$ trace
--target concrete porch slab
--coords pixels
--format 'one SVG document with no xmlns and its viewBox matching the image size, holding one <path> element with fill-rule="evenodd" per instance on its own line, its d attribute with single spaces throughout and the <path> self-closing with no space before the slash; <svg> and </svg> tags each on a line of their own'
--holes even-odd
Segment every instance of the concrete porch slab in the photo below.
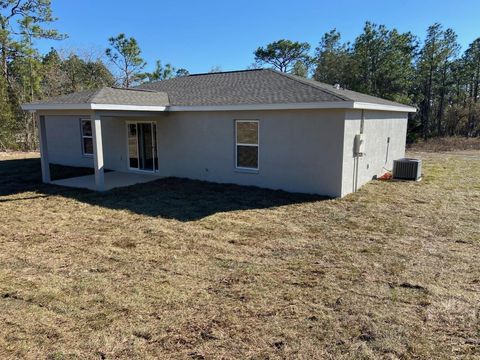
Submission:
<svg viewBox="0 0 480 360">
<path fill-rule="evenodd" d="M 105 180 L 104 189 L 106 191 L 116 188 L 134 185 L 140 183 L 144 183 L 157 180 L 159 177 L 152 174 L 144 174 L 112 171 L 110 172 L 105 172 L 104 176 Z M 94 175 L 88 175 L 52 181 L 51 182 L 52 184 L 69 187 L 78 188 L 83 188 L 92 190 L 96 190 L 95 183 L 95 179 Z"/>
</svg>

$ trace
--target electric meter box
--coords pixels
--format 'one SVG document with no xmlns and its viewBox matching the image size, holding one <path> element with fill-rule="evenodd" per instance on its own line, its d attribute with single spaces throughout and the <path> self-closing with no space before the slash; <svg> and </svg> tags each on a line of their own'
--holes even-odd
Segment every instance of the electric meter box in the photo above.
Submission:
<svg viewBox="0 0 480 360">
<path fill-rule="evenodd" d="M 360 156 L 364 155 L 365 153 L 365 135 L 363 134 L 359 134 L 355 135 L 354 147 L 354 151 L 355 155 Z"/>
</svg>

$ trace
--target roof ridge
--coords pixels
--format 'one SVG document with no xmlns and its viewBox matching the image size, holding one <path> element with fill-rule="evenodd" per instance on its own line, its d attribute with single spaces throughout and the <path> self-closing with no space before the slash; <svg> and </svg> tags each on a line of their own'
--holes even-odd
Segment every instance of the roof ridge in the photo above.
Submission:
<svg viewBox="0 0 480 360">
<path fill-rule="evenodd" d="M 118 87 L 115 86 L 111 87 L 106 87 L 109 88 L 117 90 L 134 91 L 143 92 L 147 92 L 154 93 L 158 92 L 158 91 L 150 89 L 140 88 L 131 88 L 133 87 L 126 88 Z"/>
<path fill-rule="evenodd" d="M 225 71 L 215 72 L 199 73 L 191 74 L 184 76 L 175 77 L 166 79 L 157 80 L 140 84 L 131 89 L 147 90 L 148 89 L 143 86 L 149 86 L 150 84 L 154 84 L 164 82 L 177 81 L 175 80 L 182 79 L 192 77 L 203 76 L 234 73 L 249 72 L 260 71 L 265 70 L 267 69 L 261 68 L 257 69 L 249 69 L 239 70 Z"/>
<path fill-rule="evenodd" d="M 128 88 L 134 90 L 138 89 L 139 90 L 158 92 L 156 91 L 158 90 L 154 90 L 149 87 L 153 84 L 155 84 L 164 82 L 168 82 L 175 81 L 182 78 L 186 78 L 190 75 L 186 76 L 176 77 L 171 78 L 146 82 L 141 83 L 132 88 Z"/>
<path fill-rule="evenodd" d="M 318 90 L 324 91 L 345 101 L 354 101 L 346 96 L 343 96 L 330 90 L 320 86 L 318 86 L 312 82 L 316 82 L 318 81 L 306 79 L 301 78 L 301 77 L 271 69 L 264 69 L 272 72 L 279 75 L 284 76 L 290 79 L 309 86 L 314 88 Z M 318 82 L 319 84 L 323 84 L 319 82 Z"/>
<path fill-rule="evenodd" d="M 264 68 L 260 68 L 256 69 L 246 69 L 240 70 L 222 71 L 214 72 L 200 73 L 192 74 L 186 75 L 190 77 L 201 76 L 211 75 L 220 74 L 238 73 L 243 72 L 249 72 L 265 70 Z"/>
</svg>

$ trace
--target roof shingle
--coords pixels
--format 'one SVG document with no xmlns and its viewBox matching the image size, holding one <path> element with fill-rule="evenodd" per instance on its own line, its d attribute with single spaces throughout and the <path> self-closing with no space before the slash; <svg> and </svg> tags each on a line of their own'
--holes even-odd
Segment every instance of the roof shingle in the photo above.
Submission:
<svg viewBox="0 0 480 360">
<path fill-rule="evenodd" d="M 345 101 L 341 96 L 310 86 L 301 83 L 297 80 L 270 70 L 252 70 L 192 75 L 139 85 L 139 88 L 167 92 L 170 100 L 170 105 L 177 106 L 222 105 L 257 104 L 308 103 L 317 102 Z"/>
<path fill-rule="evenodd" d="M 126 105 L 155 106 L 165 106 L 169 105 L 168 96 L 165 92 L 161 92 L 141 89 L 129 89 L 106 87 L 95 90 L 90 90 L 63 95 L 35 102 L 29 104 L 103 104 Z"/>
<path fill-rule="evenodd" d="M 327 103 L 333 103 L 333 107 L 345 108 L 346 102 L 351 103 L 359 102 L 399 107 L 410 112 L 412 108 L 402 104 L 344 89 L 338 89 L 331 85 L 268 69 L 251 70 L 198 74 L 143 84 L 135 88 L 124 89 L 116 88 L 106 88 L 74 93 L 27 104 L 26 108 L 34 108 L 34 105 L 56 105 L 97 104 L 150 106 L 192 106 L 247 105 L 303 104 L 310 103 L 316 104 Z"/>
</svg>

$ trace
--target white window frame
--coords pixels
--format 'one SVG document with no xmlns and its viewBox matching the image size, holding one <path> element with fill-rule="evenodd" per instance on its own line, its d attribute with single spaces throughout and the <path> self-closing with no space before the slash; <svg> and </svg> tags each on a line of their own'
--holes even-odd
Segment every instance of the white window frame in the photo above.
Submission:
<svg viewBox="0 0 480 360">
<path fill-rule="evenodd" d="M 80 118 L 80 123 L 81 143 L 81 147 L 82 155 L 86 157 L 93 157 L 93 152 L 91 153 L 87 153 L 85 152 L 84 139 L 90 138 L 91 140 L 92 138 L 92 145 L 93 143 L 93 127 L 92 120 L 89 118 Z M 84 135 L 83 130 L 83 122 L 85 121 L 89 121 L 91 125 L 92 131 L 92 136 Z"/>
<path fill-rule="evenodd" d="M 258 119 L 238 119 L 234 121 L 234 126 L 235 148 L 235 160 L 234 158 L 235 169 L 240 171 L 251 172 L 259 172 L 260 146 L 260 123 Z M 237 142 L 237 123 L 251 123 L 253 122 L 257 124 L 257 144 L 241 143 Z M 257 168 L 249 167 L 244 167 L 238 166 L 238 147 L 241 146 L 257 147 Z"/>
</svg>

